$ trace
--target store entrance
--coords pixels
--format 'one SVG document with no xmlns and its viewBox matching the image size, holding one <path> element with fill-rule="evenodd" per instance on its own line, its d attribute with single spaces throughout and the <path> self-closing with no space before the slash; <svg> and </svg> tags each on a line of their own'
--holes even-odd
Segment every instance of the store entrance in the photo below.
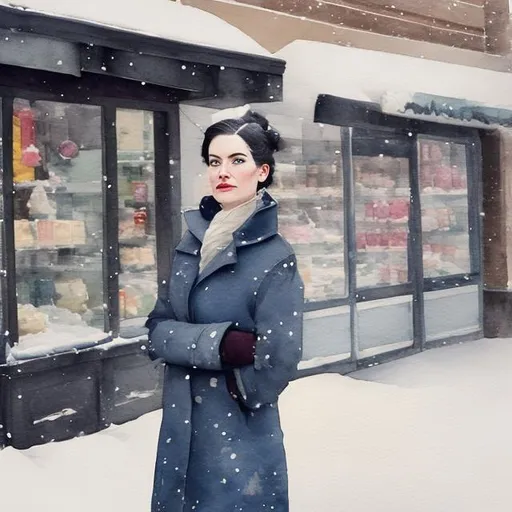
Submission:
<svg viewBox="0 0 512 512">
<path fill-rule="evenodd" d="M 413 346 L 415 338 L 414 315 L 414 266 L 411 205 L 411 198 L 413 141 L 409 135 L 399 136 L 375 129 L 353 129 L 351 138 L 353 189 L 353 210 L 355 248 L 351 256 L 353 303 L 354 348 L 357 359 L 367 358 L 383 353 Z"/>
</svg>

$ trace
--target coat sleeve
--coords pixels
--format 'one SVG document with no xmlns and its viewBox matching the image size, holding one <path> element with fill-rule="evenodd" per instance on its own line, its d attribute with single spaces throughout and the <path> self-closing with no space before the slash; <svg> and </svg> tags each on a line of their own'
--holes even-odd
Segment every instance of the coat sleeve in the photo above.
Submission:
<svg viewBox="0 0 512 512">
<path fill-rule="evenodd" d="M 236 369 L 234 371 L 240 396 L 245 405 L 252 409 L 257 409 L 263 404 L 272 404 L 276 402 L 280 393 L 284 390 L 297 371 L 297 367 L 302 355 L 302 344 L 304 289 L 297 267 L 296 257 L 293 255 L 280 262 L 268 273 L 257 291 L 257 299 L 255 309 L 255 321 L 258 339 L 256 345 L 255 364 Z"/>
<path fill-rule="evenodd" d="M 175 320 L 175 315 L 170 300 L 161 298 L 156 301 L 155 307 L 148 317 L 146 325 L 149 331 L 148 353 L 151 359 L 162 359 L 167 363 L 187 367 L 209 370 L 223 370 L 219 350 L 220 343 L 225 333 L 232 326 L 231 322 L 204 324 L 194 324 Z"/>
</svg>

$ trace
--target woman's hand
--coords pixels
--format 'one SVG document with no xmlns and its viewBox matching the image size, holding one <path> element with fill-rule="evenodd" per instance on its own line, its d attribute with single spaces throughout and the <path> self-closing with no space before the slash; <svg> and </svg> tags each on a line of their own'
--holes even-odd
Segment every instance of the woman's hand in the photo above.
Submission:
<svg viewBox="0 0 512 512">
<path fill-rule="evenodd" d="M 254 363 L 254 358 L 256 342 L 256 336 L 252 333 L 233 329 L 226 332 L 220 344 L 220 354 L 222 362 L 225 364 L 236 367 L 249 365 Z"/>
</svg>

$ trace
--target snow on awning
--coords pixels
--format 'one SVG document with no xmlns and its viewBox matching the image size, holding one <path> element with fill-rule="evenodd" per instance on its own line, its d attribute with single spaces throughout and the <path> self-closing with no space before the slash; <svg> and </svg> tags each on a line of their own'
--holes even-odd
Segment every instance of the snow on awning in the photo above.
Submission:
<svg viewBox="0 0 512 512">
<path fill-rule="evenodd" d="M 117 0 L 0 0 L 0 5 L 7 6 L 16 9 L 41 13 L 57 17 L 87 22 L 175 41 L 179 41 L 213 48 L 262 56 L 272 55 L 255 41 L 240 30 L 210 13 L 169 0 L 147 0 L 139 1 Z"/>
<path fill-rule="evenodd" d="M 487 127 L 491 125 L 512 125 L 512 74 L 394 54 L 347 47 L 325 43 L 298 40 L 286 46 L 274 55 L 286 60 L 287 66 L 284 82 L 287 91 L 285 104 L 280 108 L 289 110 L 292 103 L 294 109 L 310 119 L 314 118 L 315 105 L 319 95 L 337 97 L 371 105 L 371 109 L 387 114 L 472 127 Z"/>
</svg>

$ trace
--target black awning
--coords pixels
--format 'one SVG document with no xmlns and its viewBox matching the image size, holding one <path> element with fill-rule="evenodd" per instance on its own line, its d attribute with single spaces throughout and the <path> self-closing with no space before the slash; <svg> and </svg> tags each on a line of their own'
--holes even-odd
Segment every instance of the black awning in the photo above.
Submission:
<svg viewBox="0 0 512 512">
<path fill-rule="evenodd" d="M 11 45 L 2 43 L 0 54 L 0 63 L 16 66 L 73 75 L 97 74 L 160 86 L 188 93 L 184 98 L 200 103 L 203 99 L 209 104 L 226 106 L 231 103 L 239 105 L 240 101 L 269 102 L 282 100 L 282 78 L 286 63 L 281 59 L 215 48 L 153 36 L 85 21 L 65 19 L 61 17 L 0 5 L 0 31 L 12 34 Z M 36 58 L 28 54 L 25 38 L 32 44 L 57 51 L 39 51 Z M 60 53 L 65 53 L 66 59 L 55 57 Z"/>
<path fill-rule="evenodd" d="M 468 134 L 477 130 L 494 129 L 493 124 L 511 123 L 512 117 L 503 117 L 501 123 L 498 117 L 485 119 L 479 113 L 479 107 L 475 107 L 470 113 L 472 117 L 461 118 L 460 122 L 446 123 L 442 120 L 451 118 L 441 109 L 431 105 L 426 109 L 415 111 L 412 104 L 407 106 L 414 115 L 423 115 L 419 117 L 408 117 L 404 115 L 396 115 L 387 113 L 383 111 L 380 103 L 355 100 L 326 94 L 319 94 L 315 104 L 314 121 L 337 126 L 354 127 L 379 127 L 401 131 L 426 132 L 451 132 L 455 131 Z M 478 126 L 464 125 L 464 120 L 470 121 L 474 120 L 479 122 Z"/>
</svg>

